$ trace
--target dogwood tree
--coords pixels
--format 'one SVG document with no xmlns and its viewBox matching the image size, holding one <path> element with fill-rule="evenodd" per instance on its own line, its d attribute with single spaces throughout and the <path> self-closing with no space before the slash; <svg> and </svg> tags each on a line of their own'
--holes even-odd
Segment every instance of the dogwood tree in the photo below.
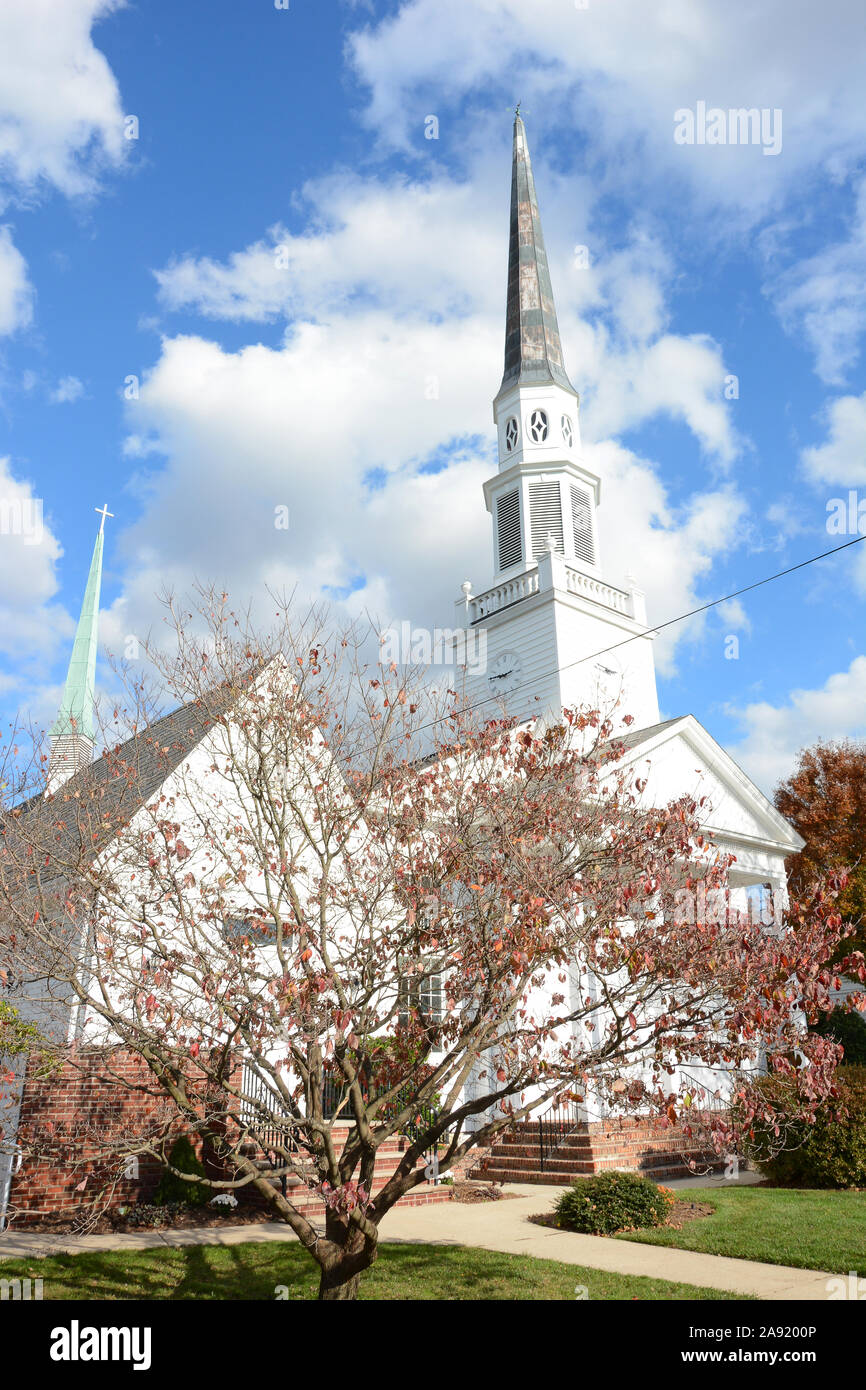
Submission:
<svg viewBox="0 0 866 1390">
<path fill-rule="evenodd" d="M 737 1096 L 736 1122 L 719 1121 L 720 1143 L 734 1142 L 737 1128 L 775 1119 L 752 1080 L 759 1053 L 791 1081 L 785 1102 L 807 1116 L 832 1093 L 837 1047 L 803 1031 L 803 1019 L 828 1008 L 832 978 L 825 967 L 843 930 L 830 892 L 818 891 L 769 928 L 739 912 L 715 910 L 730 865 L 700 828 L 706 808 L 689 797 L 650 807 L 603 713 L 580 709 L 518 728 L 497 711 L 470 711 L 453 691 L 435 694 L 419 673 L 363 663 L 356 633 L 330 634 L 317 619 L 297 626 L 287 611 L 262 638 L 220 602 L 209 605 L 210 639 L 197 638 L 191 614 L 177 613 L 174 655 L 152 654 L 162 700 L 177 711 L 162 718 L 141 689 L 106 720 L 104 754 L 50 795 L 9 797 L 0 838 L 0 946 L 4 965 L 30 1003 L 62 1018 L 55 1044 L 71 1063 L 100 1047 L 109 1073 L 113 1047 L 140 1057 L 159 1103 L 143 1128 L 89 1127 L 87 1153 L 99 1148 L 104 1183 L 136 1154 L 165 1159 L 179 1128 L 202 1141 L 208 1156 L 206 1182 L 216 1194 L 251 1189 L 291 1228 L 320 1270 L 320 1298 L 349 1299 L 377 1255 L 382 1220 L 400 1198 L 541 1108 L 590 1095 L 613 1111 L 639 1107 L 676 1122 L 695 1099 L 672 1082 L 679 1062 L 727 1069 Z M 80 1132 L 27 1135 L 34 1154 L 82 1149 Z M 374 1186 L 377 1154 L 397 1134 L 406 1142 Z M 324 1201 L 324 1226 L 309 1203 L 311 1193 Z"/>
</svg>

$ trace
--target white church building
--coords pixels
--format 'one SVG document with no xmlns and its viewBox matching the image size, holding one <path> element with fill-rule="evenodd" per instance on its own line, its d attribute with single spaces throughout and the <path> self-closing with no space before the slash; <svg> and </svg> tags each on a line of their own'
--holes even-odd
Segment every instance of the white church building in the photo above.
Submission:
<svg viewBox="0 0 866 1390">
<path fill-rule="evenodd" d="M 467 640 L 485 634 L 486 669 L 468 672 L 470 704 L 504 708 L 519 721 L 559 718 L 563 707 L 588 706 L 609 710 L 638 776 L 646 779 L 645 803 L 661 806 L 686 793 L 706 800 L 706 829 L 722 851 L 736 856 L 729 878 L 736 890 L 767 889 L 785 898 L 785 859 L 799 850 L 803 841 L 691 713 L 661 720 L 654 667 L 654 632 L 648 621 L 644 595 L 635 579 L 624 589 L 606 579 L 595 517 L 602 502 L 601 478 L 583 461 L 578 396 L 566 372 L 523 119 L 515 116 L 504 373 L 493 407 L 498 446 L 499 471 L 483 485 L 492 525 L 492 573 L 489 585 L 478 593 L 465 583 L 456 616 Z M 52 789 L 76 777 L 100 778 L 103 759 L 92 762 L 95 735 L 92 716 L 103 537 L 100 529 L 71 662 L 63 707 L 53 731 Z M 157 776 L 143 779 L 143 795 L 155 798 L 171 783 L 172 795 L 188 776 L 194 782 L 213 760 L 205 747 L 211 734 L 180 708 L 150 732 L 171 746 L 172 756 Z M 16 1114 L 6 1116 L 14 1132 L 0 1160 L 0 1208 L 9 1194 Z M 585 1123 L 604 1119 L 587 1107 L 579 1118 Z M 70 1037 L 77 1024 L 70 1010 Z"/>
</svg>

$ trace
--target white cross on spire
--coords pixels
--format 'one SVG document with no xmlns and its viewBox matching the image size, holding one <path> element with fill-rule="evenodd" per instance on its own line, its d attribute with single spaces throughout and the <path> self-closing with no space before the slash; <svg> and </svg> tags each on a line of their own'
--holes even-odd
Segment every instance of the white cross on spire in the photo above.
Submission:
<svg viewBox="0 0 866 1390">
<path fill-rule="evenodd" d="M 114 514 L 110 513 L 107 508 L 107 504 L 104 504 L 102 509 L 95 508 L 95 511 L 101 516 L 100 531 L 100 535 L 104 530 L 104 524 L 106 517 L 114 518 Z"/>
</svg>

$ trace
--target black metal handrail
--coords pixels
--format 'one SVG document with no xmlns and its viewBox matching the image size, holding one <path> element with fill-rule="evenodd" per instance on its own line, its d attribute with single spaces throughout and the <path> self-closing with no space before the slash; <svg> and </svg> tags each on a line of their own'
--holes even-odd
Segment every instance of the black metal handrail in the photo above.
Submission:
<svg viewBox="0 0 866 1390">
<path fill-rule="evenodd" d="M 688 1089 L 696 1098 L 695 1104 L 698 1113 L 725 1114 L 731 1109 L 729 1102 L 721 1098 L 719 1085 L 714 1092 L 711 1088 L 711 1083 L 701 1081 L 680 1067 L 680 1075 L 688 1084 Z M 701 1098 L 699 1103 L 696 1101 L 699 1094 Z"/>
<path fill-rule="evenodd" d="M 685 1122 L 693 1138 L 704 1141 L 708 1149 L 715 1149 L 712 1134 L 714 1116 L 727 1116 L 730 1111 L 730 1102 L 720 1097 L 721 1084 L 713 1091 L 710 1083 L 701 1081 L 680 1067 L 680 1076 L 687 1084 L 689 1092 L 693 1095 L 692 1105 L 685 1108 Z M 697 1164 L 693 1157 L 688 1166 L 697 1172 Z M 710 1165 L 704 1162 L 704 1171 L 710 1171 Z"/>
<path fill-rule="evenodd" d="M 294 1141 L 283 1126 L 281 1119 L 289 1113 L 282 1100 L 254 1070 L 247 1062 L 242 1067 L 241 1090 L 241 1121 L 257 1138 L 263 1147 L 284 1144 L 295 1147 Z"/>
<path fill-rule="evenodd" d="M 545 1171 L 545 1161 L 550 1159 L 582 1121 L 579 1103 L 570 1098 L 563 1098 L 554 1101 L 547 1111 L 537 1117 L 539 1142 L 539 1166 L 541 1171 Z"/>
<path fill-rule="evenodd" d="M 283 1164 L 273 1154 L 274 1147 L 281 1147 L 297 1152 L 298 1146 L 290 1131 L 276 1116 L 288 1118 L 289 1112 L 279 1097 L 253 1069 L 246 1061 L 242 1070 L 242 1089 L 241 1118 L 274 1168 Z M 426 1102 L 413 1107 L 410 1117 L 401 1127 L 400 1132 L 413 1143 L 441 1117 L 441 1110 Z M 322 1111 L 324 1120 L 334 1119 L 346 1098 L 346 1084 L 330 1075 L 325 1075 L 322 1087 Z M 411 1096 L 411 1088 L 403 1088 L 388 1102 L 385 1113 L 395 1114 L 405 1107 Z M 422 1155 L 429 1160 L 438 1156 L 440 1144 L 438 1140 Z M 365 1090 L 365 1099 L 375 1099 L 375 1090 Z M 355 1118 L 348 1108 L 344 1115 L 348 1124 Z"/>
<path fill-rule="evenodd" d="M 290 1113 L 281 1098 L 270 1087 L 264 1079 L 255 1072 L 249 1063 L 243 1062 L 241 1081 L 241 1121 L 254 1137 L 257 1145 L 270 1167 L 277 1168 L 284 1166 L 285 1159 L 276 1155 L 275 1151 L 278 1147 L 295 1154 L 299 1151 L 297 1142 L 288 1126 L 282 1121 L 289 1118 Z M 284 1173 L 279 1176 L 282 1193 L 286 1196 L 287 1180 Z"/>
<path fill-rule="evenodd" d="M 323 1080 L 322 1087 L 322 1108 L 323 1118 L 327 1120 L 332 1119 L 347 1099 L 347 1088 L 344 1082 L 339 1081 L 332 1076 L 326 1075 Z M 347 1120 L 351 1118 L 351 1111 L 345 1115 Z"/>
</svg>

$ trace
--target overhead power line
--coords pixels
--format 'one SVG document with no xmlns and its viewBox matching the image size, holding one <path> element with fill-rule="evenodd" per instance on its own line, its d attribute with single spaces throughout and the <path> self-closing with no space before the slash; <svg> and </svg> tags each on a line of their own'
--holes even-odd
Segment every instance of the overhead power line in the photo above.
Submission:
<svg viewBox="0 0 866 1390">
<path fill-rule="evenodd" d="M 764 586 L 865 541 L 866 535 L 861 535 L 849 541 L 742 587 L 727 594 L 647 629 L 641 633 L 631 635 L 604 648 L 543 673 L 532 681 L 522 681 L 514 689 L 519 690 L 607 654 L 644 637 L 656 634 L 674 625 Z M 494 694 L 485 697 L 466 707 L 463 713 L 471 713 L 492 702 L 500 702 L 501 696 Z M 418 728 L 415 732 L 422 732 L 449 718 L 449 715 L 442 715 Z"/>
</svg>

